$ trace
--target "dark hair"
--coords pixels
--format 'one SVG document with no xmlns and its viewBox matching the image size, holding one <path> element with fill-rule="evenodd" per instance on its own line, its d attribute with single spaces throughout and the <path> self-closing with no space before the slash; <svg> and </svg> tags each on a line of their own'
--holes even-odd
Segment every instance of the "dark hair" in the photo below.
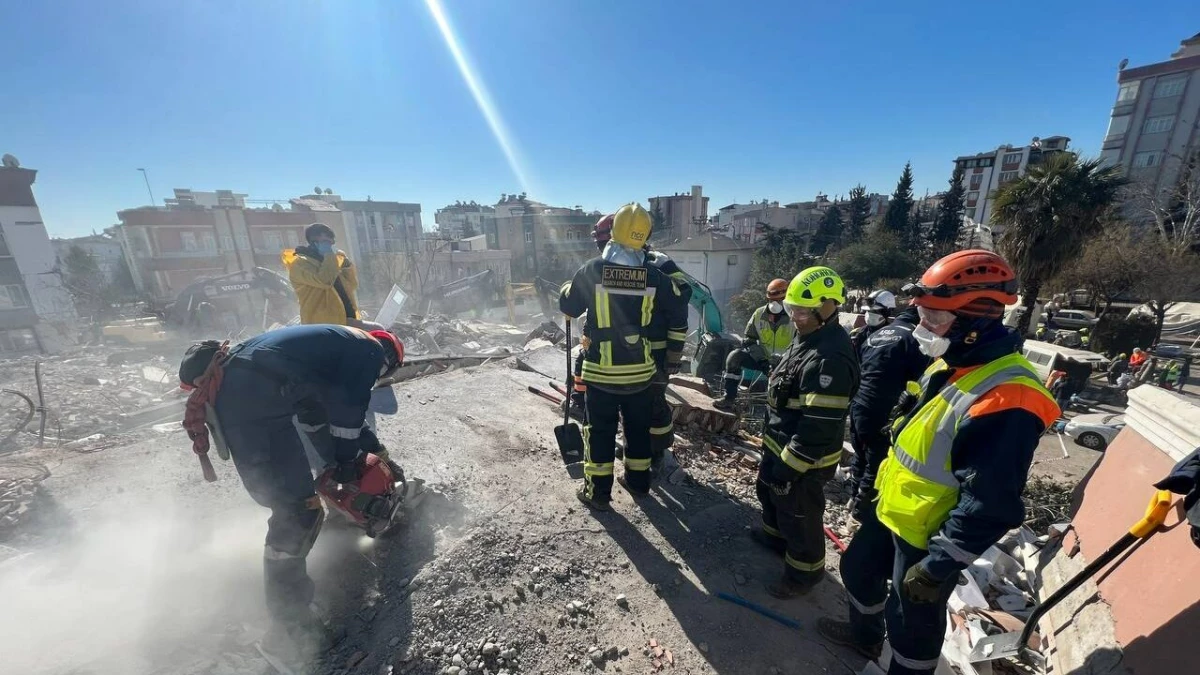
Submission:
<svg viewBox="0 0 1200 675">
<path fill-rule="evenodd" d="M 304 233 L 306 241 L 310 243 L 317 237 L 322 235 L 327 236 L 332 239 L 336 238 L 333 230 L 328 226 L 322 223 L 313 223 L 306 227 Z"/>
<path fill-rule="evenodd" d="M 204 374 L 215 355 L 221 347 L 221 343 L 215 340 L 207 340 L 200 343 L 194 344 L 188 348 L 180 364 L 179 375 L 180 382 L 189 386 L 194 386 L 194 380 Z"/>
</svg>

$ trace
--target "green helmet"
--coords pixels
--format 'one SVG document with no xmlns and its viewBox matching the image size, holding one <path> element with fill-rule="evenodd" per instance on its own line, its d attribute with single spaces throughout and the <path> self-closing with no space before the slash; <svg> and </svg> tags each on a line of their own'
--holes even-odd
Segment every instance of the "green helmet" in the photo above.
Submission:
<svg viewBox="0 0 1200 675">
<path fill-rule="evenodd" d="M 816 266 L 805 269 L 794 277 L 789 284 L 784 301 L 785 305 L 814 309 L 820 307 L 824 301 L 831 300 L 840 305 L 845 303 L 845 288 L 844 283 L 840 276 L 830 268 L 822 266 Z"/>
</svg>

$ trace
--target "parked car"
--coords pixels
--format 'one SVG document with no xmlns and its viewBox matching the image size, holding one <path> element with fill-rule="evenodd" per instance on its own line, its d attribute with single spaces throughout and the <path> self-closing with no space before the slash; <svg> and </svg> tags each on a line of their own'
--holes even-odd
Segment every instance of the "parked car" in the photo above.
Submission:
<svg viewBox="0 0 1200 675">
<path fill-rule="evenodd" d="M 1097 318 L 1091 311 L 1067 309 L 1054 313 L 1052 320 L 1055 328 L 1077 329 L 1082 328 L 1091 328 L 1098 322 Z"/>
<path fill-rule="evenodd" d="M 1093 414 L 1080 415 L 1068 421 L 1063 429 L 1063 433 L 1069 436 L 1078 444 L 1093 450 L 1104 451 L 1125 425 L 1124 415 L 1104 413 Z"/>
</svg>

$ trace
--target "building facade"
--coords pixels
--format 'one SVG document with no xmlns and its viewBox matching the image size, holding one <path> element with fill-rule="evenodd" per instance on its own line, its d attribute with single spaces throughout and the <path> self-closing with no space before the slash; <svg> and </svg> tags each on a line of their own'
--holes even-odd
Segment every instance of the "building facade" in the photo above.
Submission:
<svg viewBox="0 0 1200 675">
<path fill-rule="evenodd" d="M 55 252 L 56 258 L 60 265 L 73 248 L 77 248 L 81 250 L 95 263 L 98 270 L 109 282 L 113 281 L 120 272 L 124 264 L 124 254 L 122 250 L 120 241 L 106 230 L 105 234 L 95 234 L 81 237 L 69 238 L 55 238 L 50 240 Z"/>
<path fill-rule="evenodd" d="M 1156 196 L 1173 188 L 1179 179 L 1181 164 L 1200 150 L 1200 33 L 1182 41 L 1180 47 L 1167 61 L 1126 69 L 1126 62 L 1122 62 L 1117 75 L 1118 93 L 1110 115 L 1109 127 L 1102 146 L 1101 159 L 1108 164 L 1122 166 L 1130 179 L 1143 186 L 1143 191 Z"/>
<path fill-rule="evenodd" d="M 588 213 L 578 208 L 554 207 L 516 195 L 504 198 L 495 208 L 495 215 L 482 220 L 482 233 L 486 236 L 489 249 L 511 251 L 512 281 L 527 282 L 539 277 L 554 281 L 565 280 L 584 262 L 598 254 L 591 234 L 593 227 L 602 214 L 595 212 Z"/>
<path fill-rule="evenodd" d="M 54 353 L 70 343 L 75 332 L 76 315 L 72 298 L 64 286 L 57 268 L 57 260 L 32 188 L 37 172 L 31 169 L 21 168 L 18 161 L 10 155 L 5 155 L 0 171 L 0 355 L 42 351 Z"/>
<path fill-rule="evenodd" d="M 708 286 L 717 305 L 725 311 L 731 298 L 742 291 L 750 272 L 755 250 L 752 245 L 734 240 L 721 234 L 706 232 L 697 237 L 690 238 L 661 247 L 683 271 Z M 698 326 L 698 319 L 693 308 L 689 325 Z"/>
<path fill-rule="evenodd" d="M 1002 185 L 1024 175 L 1030 165 L 1039 163 L 1050 154 L 1066 151 L 1070 138 L 1063 136 L 1053 136 L 1042 138 L 1034 137 L 1028 146 L 1003 145 L 993 150 L 956 158 L 955 164 L 964 169 L 963 184 L 965 191 L 965 216 L 979 223 L 990 224 L 994 191 Z M 996 234 L 1002 233 L 1002 229 L 997 229 Z"/>
<path fill-rule="evenodd" d="M 661 219 L 661 222 L 656 222 L 650 241 L 663 245 L 699 235 L 708 227 L 708 198 L 702 195 L 702 186 L 694 185 L 690 193 L 679 193 L 669 196 L 648 197 L 648 209 L 656 220 Z"/>
<path fill-rule="evenodd" d="M 482 233 L 483 229 L 483 220 L 496 214 L 495 207 L 479 204 L 473 201 L 467 202 L 458 202 L 435 211 L 435 222 L 437 230 L 442 237 L 448 239 L 459 239 Z"/>
</svg>

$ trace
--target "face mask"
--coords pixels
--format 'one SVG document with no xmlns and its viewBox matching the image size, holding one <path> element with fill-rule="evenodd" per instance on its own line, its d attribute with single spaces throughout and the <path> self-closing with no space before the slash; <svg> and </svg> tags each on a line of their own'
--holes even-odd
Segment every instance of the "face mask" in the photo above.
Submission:
<svg viewBox="0 0 1200 675">
<path fill-rule="evenodd" d="M 318 241 L 313 244 L 316 251 L 323 256 L 329 256 L 333 251 L 334 242 L 326 241 Z"/>
<path fill-rule="evenodd" d="M 913 338 L 917 341 L 920 351 L 926 355 L 935 358 L 939 358 L 945 354 L 950 345 L 950 339 L 939 336 L 930 331 L 923 325 L 918 325 L 912 332 Z"/>
<path fill-rule="evenodd" d="M 873 327 L 881 325 L 885 322 L 885 317 L 881 314 L 873 312 L 866 312 L 866 321 L 867 325 Z"/>
<path fill-rule="evenodd" d="M 783 312 L 783 307 L 781 303 L 777 301 L 770 301 L 767 306 L 768 312 L 775 314 L 779 314 Z"/>
</svg>

